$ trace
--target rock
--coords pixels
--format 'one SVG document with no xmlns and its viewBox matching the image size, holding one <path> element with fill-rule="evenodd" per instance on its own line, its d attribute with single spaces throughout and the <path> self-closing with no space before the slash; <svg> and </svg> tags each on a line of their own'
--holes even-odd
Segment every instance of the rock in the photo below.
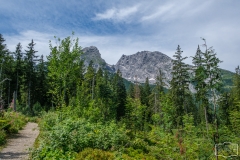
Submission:
<svg viewBox="0 0 240 160">
<path fill-rule="evenodd" d="M 91 47 L 87 47 L 82 49 L 83 53 L 80 58 L 84 60 L 84 66 L 87 68 L 91 60 L 92 62 L 93 60 L 93 66 L 96 71 L 100 68 L 104 69 L 102 70 L 107 70 L 112 73 L 116 72 L 115 71 L 115 70 L 114 66 L 107 64 L 104 59 L 101 58 L 101 55 L 97 47 L 93 46 L 89 46 Z"/>
<path fill-rule="evenodd" d="M 172 65 L 171 58 L 164 54 L 160 52 L 156 51 L 152 52 L 146 51 L 140 51 L 142 52 L 138 52 L 135 54 L 127 56 L 128 55 L 122 55 L 122 56 L 119 60 L 115 66 L 115 70 L 119 69 L 122 73 L 123 78 L 124 78 L 131 81 L 135 81 L 137 77 L 137 81 L 141 83 L 144 83 L 147 77 L 149 78 L 149 82 L 153 84 L 155 81 L 159 68 L 164 74 L 166 79 L 167 85 L 171 78 L 171 71 Z"/>
</svg>

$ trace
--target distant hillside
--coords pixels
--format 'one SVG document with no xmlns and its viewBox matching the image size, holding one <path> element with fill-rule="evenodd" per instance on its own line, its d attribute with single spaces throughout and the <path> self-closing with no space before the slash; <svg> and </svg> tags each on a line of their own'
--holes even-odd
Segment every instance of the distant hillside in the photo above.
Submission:
<svg viewBox="0 0 240 160">
<path fill-rule="evenodd" d="M 222 69 L 222 73 L 224 85 L 224 89 L 228 91 L 229 90 L 231 89 L 233 85 L 233 81 L 232 81 L 234 74 L 233 72 L 226 70 Z"/>
</svg>

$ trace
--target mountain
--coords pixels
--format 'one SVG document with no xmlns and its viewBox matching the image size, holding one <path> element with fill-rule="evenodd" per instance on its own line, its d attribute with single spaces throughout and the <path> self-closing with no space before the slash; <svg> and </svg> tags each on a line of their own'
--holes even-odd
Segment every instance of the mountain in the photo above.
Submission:
<svg viewBox="0 0 240 160">
<path fill-rule="evenodd" d="M 149 78 L 149 82 L 154 85 L 155 79 L 159 69 L 164 73 L 165 77 L 165 82 L 169 87 L 169 83 L 172 77 L 171 75 L 172 67 L 172 59 L 166 55 L 158 51 L 151 52 L 149 51 L 144 51 L 138 52 L 132 55 L 122 55 L 120 59 L 118 61 L 116 65 L 110 65 L 106 63 L 104 59 L 101 58 L 101 55 L 97 47 L 92 46 L 88 47 L 87 47 L 82 50 L 83 52 L 82 57 L 85 61 L 84 63 L 87 67 L 91 60 L 93 61 L 94 67 L 97 71 L 101 66 L 102 69 L 107 70 L 111 73 L 115 73 L 118 69 L 122 72 L 122 77 L 131 82 L 137 81 L 141 83 L 144 83 L 147 77 Z M 222 69 L 222 72 L 224 84 L 224 89 L 229 90 L 233 84 L 232 83 L 232 78 L 234 74 L 232 72 Z M 193 86 L 191 85 L 189 86 L 192 91 L 193 91 Z"/>
<path fill-rule="evenodd" d="M 115 66 L 115 70 L 119 70 L 118 69 L 122 72 L 122 76 L 126 79 L 131 80 L 129 81 L 134 81 L 136 80 L 141 83 L 144 83 L 147 77 L 149 78 L 150 83 L 154 83 L 155 81 L 156 76 L 160 68 L 164 74 L 166 78 L 166 82 L 171 80 L 171 71 L 172 65 L 171 58 L 166 55 L 162 53 L 157 51 L 153 52 L 145 51 L 140 51 L 142 52 L 138 52 L 135 54 L 127 56 L 128 55 L 122 55 L 122 56 L 119 60 Z"/>
<path fill-rule="evenodd" d="M 83 48 L 82 50 L 83 54 L 81 55 L 81 59 L 85 60 L 84 61 L 84 66 L 88 66 L 91 60 L 93 63 L 93 68 L 94 66 L 95 70 L 98 70 L 100 68 L 105 69 L 103 70 L 108 70 L 110 72 L 114 73 L 115 71 L 115 69 L 113 65 L 110 65 L 106 63 L 104 59 L 101 58 L 101 55 L 97 47 L 93 46 L 91 46 L 89 47 Z"/>
</svg>

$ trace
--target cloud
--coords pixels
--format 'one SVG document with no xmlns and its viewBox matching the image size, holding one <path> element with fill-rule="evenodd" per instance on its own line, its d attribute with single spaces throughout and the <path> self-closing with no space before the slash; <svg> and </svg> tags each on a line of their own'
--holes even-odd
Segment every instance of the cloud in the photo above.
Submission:
<svg viewBox="0 0 240 160">
<path fill-rule="evenodd" d="M 34 42 L 35 44 L 36 42 L 35 49 L 37 51 L 36 55 L 44 55 L 45 57 L 50 54 L 49 44 L 49 40 L 53 39 L 53 35 L 46 33 L 42 33 L 37 31 L 29 30 L 28 31 L 24 31 L 19 33 L 20 34 L 12 35 L 7 35 L 3 37 L 6 39 L 6 43 L 8 48 L 11 52 L 14 52 L 16 48 L 16 45 L 20 42 L 22 46 L 23 47 L 22 52 L 26 52 L 24 51 L 27 50 L 28 43 L 29 44 L 33 38 Z"/>
<path fill-rule="evenodd" d="M 106 20 L 123 21 L 127 21 L 125 20 L 129 18 L 129 16 L 130 16 L 137 12 L 139 7 L 138 5 L 135 6 L 127 8 L 123 8 L 119 9 L 113 8 L 109 9 L 102 13 L 97 13 L 93 19 L 94 20 Z"/>
<path fill-rule="evenodd" d="M 174 4 L 167 4 L 162 6 L 160 6 L 157 10 L 159 11 L 156 11 L 152 14 L 144 16 L 143 16 L 141 20 L 143 21 L 152 20 L 160 17 L 164 15 L 165 14 L 167 14 L 172 8 L 173 10 Z"/>
<path fill-rule="evenodd" d="M 167 3 L 163 4 L 159 4 L 155 6 L 152 6 L 152 8 L 151 12 L 148 12 L 144 15 L 142 17 L 140 21 L 144 23 L 154 21 L 152 22 L 159 21 L 163 21 L 161 22 L 168 21 L 174 21 L 172 20 L 187 18 L 196 16 L 196 14 L 198 14 L 202 11 L 207 9 L 210 5 L 213 2 L 201 2 L 200 4 L 198 0 L 198 2 L 189 0 L 179 0 L 177 1 L 173 0 L 171 1 L 167 1 Z"/>
</svg>

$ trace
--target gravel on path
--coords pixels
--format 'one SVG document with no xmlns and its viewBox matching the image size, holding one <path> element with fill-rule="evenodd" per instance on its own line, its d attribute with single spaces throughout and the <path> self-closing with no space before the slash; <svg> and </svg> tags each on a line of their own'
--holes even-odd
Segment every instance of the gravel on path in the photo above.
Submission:
<svg viewBox="0 0 240 160">
<path fill-rule="evenodd" d="M 0 151 L 0 160 L 27 160 L 29 155 L 29 147 L 30 149 L 33 145 L 39 133 L 38 125 L 39 124 L 35 123 L 28 122 L 26 126 L 22 129 L 24 130 L 20 130 L 18 134 L 15 134 L 10 137 L 7 141 L 7 143 L 6 147 L 1 150 L 3 151 Z"/>
</svg>

